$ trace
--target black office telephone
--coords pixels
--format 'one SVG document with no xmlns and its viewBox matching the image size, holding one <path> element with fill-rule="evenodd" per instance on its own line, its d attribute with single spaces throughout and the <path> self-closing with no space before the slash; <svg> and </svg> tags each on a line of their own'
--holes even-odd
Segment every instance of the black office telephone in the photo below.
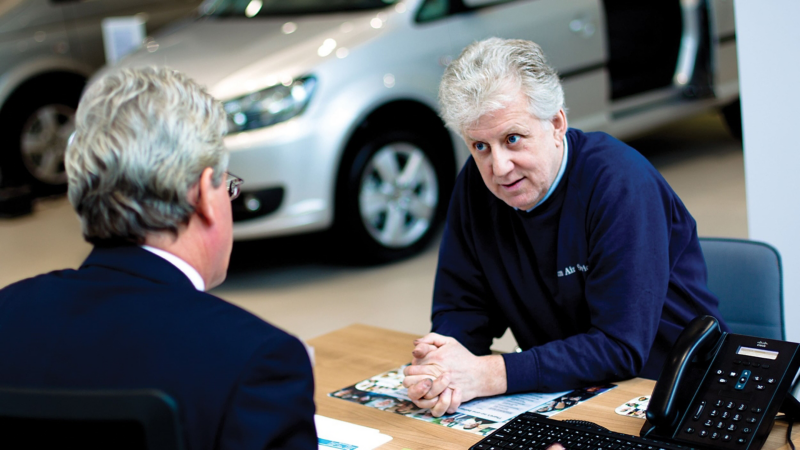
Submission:
<svg viewBox="0 0 800 450">
<path fill-rule="evenodd" d="M 690 446 L 717 449 L 758 450 L 764 443 L 772 427 L 776 414 L 781 411 L 794 418 L 800 418 L 800 403 L 796 397 L 800 394 L 800 384 L 797 380 L 800 366 L 800 344 L 722 332 L 716 319 L 710 316 L 702 316 L 690 322 L 675 342 L 652 394 L 646 414 L 647 420 L 639 434 L 644 437 L 676 442 Z"/>
</svg>

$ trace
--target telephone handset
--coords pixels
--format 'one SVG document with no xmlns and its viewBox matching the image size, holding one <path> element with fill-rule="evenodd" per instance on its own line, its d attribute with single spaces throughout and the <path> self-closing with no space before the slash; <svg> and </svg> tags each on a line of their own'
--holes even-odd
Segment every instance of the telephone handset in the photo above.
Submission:
<svg viewBox="0 0 800 450">
<path fill-rule="evenodd" d="M 690 322 L 678 338 L 668 356 L 651 397 L 646 415 L 647 419 L 640 432 L 641 436 L 687 444 L 693 447 L 745 450 L 758 450 L 764 443 L 772 427 L 775 416 L 779 410 L 800 419 L 798 370 L 800 366 L 800 345 L 789 342 L 722 332 L 717 320 L 710 316 L 701 316 Z"/>
</svg>

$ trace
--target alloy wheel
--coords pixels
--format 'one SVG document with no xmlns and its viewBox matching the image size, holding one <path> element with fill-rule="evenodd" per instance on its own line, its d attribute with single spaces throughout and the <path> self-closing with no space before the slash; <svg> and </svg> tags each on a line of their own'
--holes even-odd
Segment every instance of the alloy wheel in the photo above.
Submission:
<svg viewBox="0 0 800 450">
<path fill-rule="evenodd" d="M 366 229 L 377 242 L 388 248 L 401 248 L 413 245 L 430 229 L 436 213 L 439 196 L 439 184 L 434 166 L 423 150 L 413 144 L 404 142 L 394 142 L 380 148 L 367 163 L 361 179 L 359 193 L 359 210 Z"/>
</svg>

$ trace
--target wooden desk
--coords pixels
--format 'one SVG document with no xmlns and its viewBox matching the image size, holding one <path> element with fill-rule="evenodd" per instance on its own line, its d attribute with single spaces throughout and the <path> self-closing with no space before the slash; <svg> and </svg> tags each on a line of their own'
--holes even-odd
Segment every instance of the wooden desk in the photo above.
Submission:
<svg viewBox="0 0 800 450">
<path fill-rule="evenodd" d="M 392 436 L 392 440 L 380 449 L 414 450 L 433 449 L 465 450 L 480 440 L 482 436 L 433 424 L 331 397 L 327 394 L 407 363 L 411 360 L 412 341 L 418 336 L 362 325 L 354 325 L 310 340 L 309 344 L 315 348 L 316 405 L 318 414 L 352 423 L 378 429 L 383 433 Z M 555 415 L 555 419 L 578 419 L 589 420 L 618 432 L 636 435 L 644 422 L 640 419 L 618 415 L 614 412 L 615 408 L 636 397 L 650 394 L 654 385 L 653 381 L 639 378 L 617 383 L 618 387 Z M 785 438 L 787 426 L 785 422 L 777 422 L 763 450 L 790 449 Z M 796 442 L 800 439 L 800 425 L 792 434 Z"/>
</svg>

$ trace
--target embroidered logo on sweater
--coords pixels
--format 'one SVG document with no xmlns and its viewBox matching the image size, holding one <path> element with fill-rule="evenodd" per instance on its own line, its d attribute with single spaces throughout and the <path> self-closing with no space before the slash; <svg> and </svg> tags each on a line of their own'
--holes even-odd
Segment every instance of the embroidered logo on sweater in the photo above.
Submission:
<svg viewBox="0 0 800 450">
<path fill-rule="evenodd" d="M 562 277 L 572 275 L 578 271 L 583 272 L 588 272 L 588 265 L 577 264 L 574 266 L 569 266 L 562 270 L 557 270 L 557 276 Z"/>
</svg>

